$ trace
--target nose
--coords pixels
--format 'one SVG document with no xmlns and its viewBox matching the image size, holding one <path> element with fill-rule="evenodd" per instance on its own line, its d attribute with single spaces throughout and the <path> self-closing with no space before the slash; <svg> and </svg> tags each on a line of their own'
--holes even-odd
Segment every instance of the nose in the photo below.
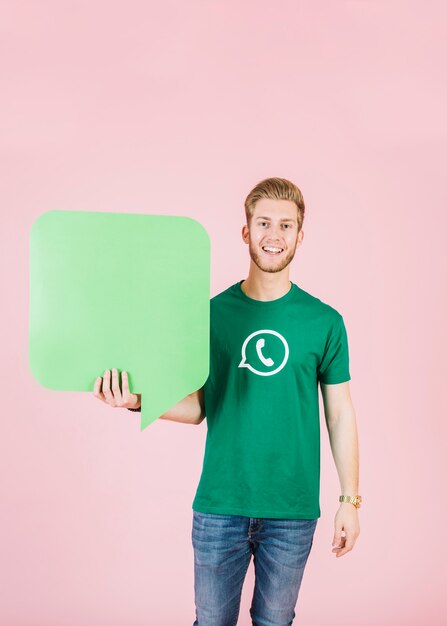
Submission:
<svg viewBox="0 0 447 626">
<path fill-rule="evenodd" d="M 282 241 L 282 235 L 281 226 L 279 225 L 275 225 L 273 224 L 270 230 L 269 235 L 269 239 L 273 244 L 273 242 L 277 242 L 278 243 Z"/>
</svg>

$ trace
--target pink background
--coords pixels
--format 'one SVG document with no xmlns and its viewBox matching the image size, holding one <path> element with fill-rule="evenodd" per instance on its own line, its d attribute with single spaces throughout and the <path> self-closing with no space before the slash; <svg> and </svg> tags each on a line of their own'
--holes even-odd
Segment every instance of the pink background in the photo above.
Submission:
<svg viewBox="0 0 447 626">
<path fill-rule="evenodd" d="M 31 378 L 27 358 L 29 228 L 38 215 L 50 209 L 134 212 L 189 215 L 206 226 L 212 241 L 212 296 L 248 274 L 248 251 L 241 238 L 244 198 L 253 185 L 266 176 L 283 176 L 299 184 L 306 202 L 305 239 L 292 265 L 290 278 L 343 313 L 350 342 L 352 394 L 357 414 L 360 442 L 361 533 L 353 551 L 338 560 L 331 552 L 333 520 L 338 507 L 339 484 L 322 416 L 321 516 L 298 600 L 296 622 L 303 626 L 439 626 L 446 623 L 445 562 L 446 395 L 445 391 L 446 317 L 446 214 L 445 159 L 447 143 L 445 68 L 447 11 L 442 1 L 207 1 L 2 1 L 0 20 L 1 69 L 0 126 L 1 145 L 2 389 L 0 478 L 0 626 L 174 626 L 194 623 L 191 505 L 202 466 L 206 427 L 158 421 L 141 433 L 138 415 L 105 406 L 90 394 L 51 392 Z M 239 625 L 246 626 L 254 579 L 251 562 L 243 592 Z"/>
</svg>

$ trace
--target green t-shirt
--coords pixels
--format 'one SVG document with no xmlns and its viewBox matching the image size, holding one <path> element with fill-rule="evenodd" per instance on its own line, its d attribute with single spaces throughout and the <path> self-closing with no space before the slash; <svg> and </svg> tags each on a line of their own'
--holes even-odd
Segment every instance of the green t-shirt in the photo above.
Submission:
<svg viewBox="0 0 447 626">
<path fill-rule="evenodd" d="M 342 316 L 332 307 L 306 292 L 292 282 L 290 291 L 278 299 L 266 302 L 250 298 L 241 290 L 242 279 L 210 300 L 210 370 L 204 389 L 207 435 L 202 472 L 192 507 L 199 512 L 229 514 L 261 518 L 314 519 L 320 517 L 319 495 L 320 481 L 320 432 L 318 382 L 335 384 L 350 380 L 347 334 Z"/>
</svg>

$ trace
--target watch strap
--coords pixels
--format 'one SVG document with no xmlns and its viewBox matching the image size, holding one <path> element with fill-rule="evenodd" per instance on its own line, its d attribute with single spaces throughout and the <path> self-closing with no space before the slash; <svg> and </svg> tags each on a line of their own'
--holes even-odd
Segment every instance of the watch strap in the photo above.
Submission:
<svg viewBox="0 0 447 626">
<path fill-rule="evenodd" d="M 363 498 L 359 495 L 351 496 L 344 495 L 340 495 L 339 500 L 341 502 L 349 502 L 353 504 L 357 509 L 360 508 L 361 503 Z"/>
</svg>

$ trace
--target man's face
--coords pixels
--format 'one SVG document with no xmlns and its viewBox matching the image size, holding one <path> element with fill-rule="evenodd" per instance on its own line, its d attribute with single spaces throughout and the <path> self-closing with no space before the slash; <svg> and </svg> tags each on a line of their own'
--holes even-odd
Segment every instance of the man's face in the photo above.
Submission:
<svg viewBox="0 0 447 626">
<path fill-rule="evenodd" d="M 243 241 L 249 245 L 249 251 L 252 261 L 263 271 L 272 273 L 281 271 L 292 261 L 297 247 L 301 242 L 304 234 L 302 229 L 298 234 L 298 223 L 297 208 L 294 202 L 286 200 L 275 200 L 263 198 L 257 202 L 253 215 L 250 221 L 250 226 L 244 225 L 242 231 Z"/>
</svg>

